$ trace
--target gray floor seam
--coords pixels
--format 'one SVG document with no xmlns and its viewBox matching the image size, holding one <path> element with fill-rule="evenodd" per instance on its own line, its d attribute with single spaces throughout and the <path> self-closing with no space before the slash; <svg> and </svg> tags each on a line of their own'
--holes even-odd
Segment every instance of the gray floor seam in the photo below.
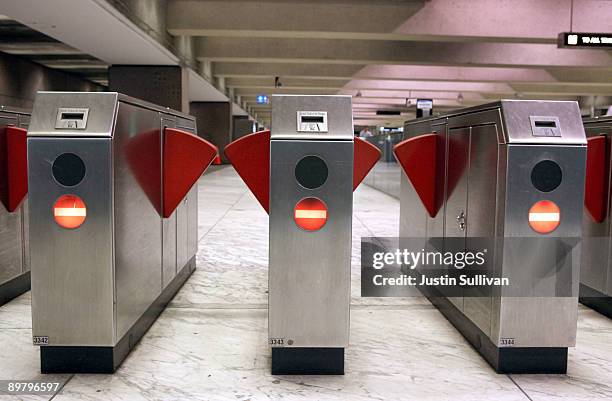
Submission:
<svg viewBox="0 0 612 401">
<path fill-rule="evenodd" d="M 198 241 L 198 246 L 205 238 L 218 224 L 221 220 L 223 220 L 229 211 L 232 210 L 235 205 L 239 203 L 242 198 L 248 193 L 248 191 L 244 191 L 238 198 L 224 213 L 206 232 Z"/>
<path fill-rule="evenodd" d="M 52 396 L 49 400 L 50 401 L 52 401 L 56 396 L 60 394 L 67 385 L 72 379 L 75 375 L 76 374 L 72 374 L 64 383 L 60 389 L 54 394 Z"/>
<path fill-rule="evenodd" d="M 505 375 L 510 379 L 515 386 L 523 393 L 528 400 L 533 401 L 533 400 L 526 392 L 514 379 L 510 374 Z"/>
</svg>

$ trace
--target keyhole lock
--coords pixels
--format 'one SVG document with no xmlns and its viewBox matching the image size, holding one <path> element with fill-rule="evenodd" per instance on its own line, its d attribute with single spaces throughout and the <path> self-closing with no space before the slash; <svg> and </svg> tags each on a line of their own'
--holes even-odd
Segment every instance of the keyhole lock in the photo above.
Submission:
<svg viewBox="0 0 612 401">
<path fill-rule="evenodd" d="M 457 219 L 458 226 L 461 231 L 464 231 L 466 226 L 465 219 L 465 212 L 463 211 L 461 211 L 459 215 L 458 215 L 456 219 Z"/>
</svg>

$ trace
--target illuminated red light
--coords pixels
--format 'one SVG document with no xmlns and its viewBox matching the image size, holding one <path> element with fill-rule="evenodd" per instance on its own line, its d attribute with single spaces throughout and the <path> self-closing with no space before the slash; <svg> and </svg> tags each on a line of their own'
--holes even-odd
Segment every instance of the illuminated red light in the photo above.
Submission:
<svg viewBox="0 0 612 401">
<path fill-rule="evenodd" d="M 301 228 L 307 231 L 315 231 L 321 229 L 326 223 L 328 215 L 327 207 L 324 202 L 316 198 L 306 198 L 298 202 L 294 210 L 294 219 L 296 224 Z"/>
<path fill-rule="evenodd" d="M 549 233 L 555 230 L 560 224 L 560 209 L 554 202 L 547 200 L 542 200 L 534 204 L 529 211 L 529 223 L 532 229 L 538 233 L 543 234 Z"/>
<path fill-rule="evenodd" d="M 74 229 L 80 227 L 85 221 L 87 213 L 86 205 L 81 198 L 75 195 L 62 195 L 55 203 L 53 207 L 53 212 L 55 221 L 60 227 L 68 229 Z"/>
</svg>

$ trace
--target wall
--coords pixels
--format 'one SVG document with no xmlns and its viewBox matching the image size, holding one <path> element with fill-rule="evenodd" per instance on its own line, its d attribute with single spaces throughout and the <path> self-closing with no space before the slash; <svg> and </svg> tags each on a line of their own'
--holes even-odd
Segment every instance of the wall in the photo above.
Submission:
<svg viewBox="0 0 612 401">
<path fill-rule="evenodd" d="M 103 90 L 103 87 L 74 75 L 51 69 L 16 56 L 0 52 L 0 105 L 31 109 L 33 105 L 34 98 L 37 91 L 98 91 Z"/>
</svg>

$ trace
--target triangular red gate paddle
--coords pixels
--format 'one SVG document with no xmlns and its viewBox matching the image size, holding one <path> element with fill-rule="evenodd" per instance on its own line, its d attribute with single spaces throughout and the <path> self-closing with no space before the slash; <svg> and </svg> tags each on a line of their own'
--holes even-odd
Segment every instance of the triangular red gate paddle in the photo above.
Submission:
<svg viewBox="0 0 612 401">
<path fill-rule="evenodd" d="M 13 212 L 17 210 L 27 195 L 28 189 L 27 164 L 27 130 L 22 128 L 12 126 L 8 126 L 0 130 L 0 173 L 1 177 L 0 190 L 1 199 L 8 212 Z"/>
<path fill-rule="evenodd" d="M 247 135 L 227 145 L 224 150 L 226 156 L 247 186 L 250 189 L 265 211 L 269 213 L 270 166 L 270 143 L 271 135 L 269 130 L 264 130 Z"/>
<path fill-rule="evenodd" d="M 359 138 L 354 138 L 354 156 L 353 179 L 353 190 L 356 189 L 374 166 L 381 156 L 381 151 L 375 146 Z"/>
<path fill-rule="evenodd" d="M 217 147 L 209 142 L 193 134 L 177 129 L 165 127 L 164 131 L 163 184 L 163 218 L 169 218 L 206 169 L 213 161 L 218 153 Z"/>
<path fill-rule="evenodd" d="M 607 164 L 607 153 L 606 138 L 604 135 L 591 137 L 587 139 L 587 156 L 586 169 L 585 198 L 584 203 L 589 214 L 595 222 L 600 223 L 604 221 L 607 213 L 608 190 L 607 177 L 608 173 Z"/>
<path fill-rule="evenodd" d="M 427 134 L 405 140 L 394 146 L 394 155 L 413 186 L 427 211 L 431 217 L 435 217 L 440 207 L 436 197 L 436 181 L 437 177 L 436 158 L 437 138 L 437 134 Z"/>
</svg>

